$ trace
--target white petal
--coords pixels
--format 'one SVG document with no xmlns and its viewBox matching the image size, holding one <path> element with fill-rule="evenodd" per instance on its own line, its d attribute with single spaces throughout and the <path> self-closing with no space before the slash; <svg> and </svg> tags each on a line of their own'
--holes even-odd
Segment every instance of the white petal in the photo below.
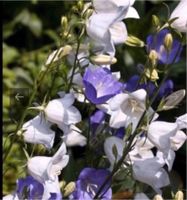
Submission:
<svg viewBox="0 0 187 200">
<path fill-rule="evenodd" d="M 37 144 L 41 144 L 45 145 L 46 148 L 52 148 L 54 142 L 55 132 L 53 131 L 49 128 L 51 124 L 45 120 L 45 119 L 38 115 L 39 116 L 37 116 L 31 120 L 30 120 L 24 124 L 23 125 L 22 129 L 24 130 L 24 135 L 23 133 L 24 139 L 25 141 L 31 143 Z"/>
<path fill-rule="evenodd" d="M 18 196 L 16 195 L 18 194 L 10 194 L 5 196 L 4 195 L 3 200 L 19 200 Z"/>
<path fill-rule="evenodd" d="M 82 118 L 80 113 L 78 109 L 73 106 L 72 106 L 70 107 L 66 110 L 66 112 L 63 120 L 63 124 L 64 123 L 68 125 L 71 124 L 75 124 L 81 121 L 81 117 Z"/>
<path fill-rule="evenodd" d="M 127 32 L 125 24 L 122 22 L 117 22 L 115 23 L 111 26 L 109 30 L 110 30 L 112 41 L 116 44 L 124 43 L 127 38 Z"/>
<path fill-rule="evenodd" d="M 66 93 L 62 99 L 61 98 L 61 102 L 62 102 L 64 107 L 67 108 L 71 106 L 74 102 L 75 99 L 73 94 L 71 93 L 67 94 Z"/>
<path fill-rule="evenodd" d="M 110 118 L 110 122 L 109 120 L 110 127 L 116 128 L 125 127 L 126 125 L 127 116 L 120 110 L 116 111 L 113 111 L 111 116 Z"/>
<path fill-rule="evenodd" d="M 180 130 L 181 129 L 187 129 L 187 113 L 177 118 L 176 122 L 178 125 Z"/>
<path fill-rule="evenodd" d="M 184 144 L 187 139 L 187 138 L 186 134 L 182 131 L 178 130 L 180 131 L 177 131 L 176 135 L 175 135 L 171 137 L 170 138 L 171 148 L 175 151 L 176 151 Z"/>
<path fill-rule="evenodd" d="M 167 152 L 170 148 L 170 137 L 174 136 L 176 134 L 177 130 L 177 124 L 175 123 L 171 123 L 159 121 L 155 121 L 150 124 L 148 128 L 148 137 L 153 144 L 161 151 Z"/>
<path fill-rule="evenodd" d="M 146 98 L 146 91 L 144 89 L 140 89 L 138 90 L 137 90 L 131 93 L 130 95 L 140 101 L 145 102 Z"/>
<path fill-rule="evenodd" d="M 122 94 L 118 94 L 114 96 L 114 97 L 110 99 L 108 103 L 109 103 L 109 106 L 111 110 L 115 110 L 120 109 L 120 105 L 125 101 L 128 99 L 128 94 L 120 93 Z"/>
<path fill-rule="evenodd" d="M 135 18 L 139 19 L 140 18 L 138 13 L 135 8 L 131 7 L 130 6 L 125 17 L 126 18 Z"/>
</svg>

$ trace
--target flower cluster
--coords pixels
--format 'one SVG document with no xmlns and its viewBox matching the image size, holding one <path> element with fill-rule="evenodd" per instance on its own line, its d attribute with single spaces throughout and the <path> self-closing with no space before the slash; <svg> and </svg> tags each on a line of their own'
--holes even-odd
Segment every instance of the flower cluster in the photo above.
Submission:
<svg viewBox="0 0 187 200">
<path fill-rule="evenodd" d="M 38 199 L 45 200 L 59 200 L 64 198 L 84 200 L 101 199 L 105 200 L 112 199 L 114 194 L 121 190 L 116 185 L 123 185 L 128 177 L 138 184 L 139 182 L 151 186 L 153 193 L 162 195 L 162 188 L 170 184 L 169 173 L 172 169 L 175 158 L 175 153 L 185 142 L 187 137 L 184 131 L 187 127 L 187 113 L 179 116 L 171 122 L 162 121 L 158 112 L 175 108 L 185 96 L 185 90 L 180 90 L 176 92 L 173 81 L 167 78 L 170 65 L 179 62 L 182 49 L 182 41 L 172 33 L 176 30 L 186 33 L 185 13 L 178 12 L 179 7 L 187 6 L 186 0 L 182 0 L 172 14 L 169 20 L 165 25 L 157 27 L 157 31 L 147 36 L 145 50 L 147 59 L 145 64 L 141 64 L 140 74 L 133 75 L 128 81 L 124 82 L 120 72 L 113 72 L 111 65 L 117 62 L 115 45 L 128 43 L 129 39 L 125 22 L 126 18 L 132 18 L 139 19 L 139 15 L 133 6 L 135 0 L 93 0 L 93 4 L 87 3 L 83 6 L 81 0 L 78 5 L 82 8 L 82 16 L 87 15 L 82 33 L 74 49 L 67 45 L 51 53 L 46 62 L 47 67 L 67 58 L 68 63 L 72 68 L 67 75 L 67 87 L 58 93 L 59 98 L 44 101 L 42 105 L 30 108 L 39 111 L 38 115 L 23 124 L 18 132 L 26 143 L 38 144 L 42 145 L 50 152 L 50 156 L 38 155 L 28 158 L 27 165 L 28 177 L 17 179 L 17 189 L 11 194 L 2 198 L 6 200 Z M 62 187 L 63 174 L 59 176 L 64 168 L 74 162 L 71 150 L 75 146 L 80 146 L 85 161 L 83 166 L 76 173 L 77 179 Z M 134 199 L 150 199 L 143 193 L 146 191 L 136 191 L 134 183 Z M 86 37 L 83 43 L 84 49 L 80 44 L 85 33 Z M 88 108 L 89 120 L 85 119 L 86 114 Z M 55 128 L 60 130 L 60 134 L 56 132 Z M 58 137 L 58 146 L 55 141 Z M 174 17 L 178 19 L 171 22 Z M 161 74 L 165 74 L 163 80 Z"/>
</svg>

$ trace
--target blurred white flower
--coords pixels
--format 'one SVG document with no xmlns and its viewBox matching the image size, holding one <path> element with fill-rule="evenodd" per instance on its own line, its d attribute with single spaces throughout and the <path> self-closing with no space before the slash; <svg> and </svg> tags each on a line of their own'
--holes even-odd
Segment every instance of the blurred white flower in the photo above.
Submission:
<svg viewBox="0 0 187 200">
<path fill-rule="evenodd" d="M 10 194 L 3 197 L 3 200 L 19 200 L 19 199 L 16 193 L 14 194 Z"/>
<path fill-rule="evenodd" d="M 46 119 L 51 122 L 56 124 L 60 124 L 63 123 L 67 125 L 73 124 L 77 123 L 81 121 L 81 115 L 78 109 L 71 104 L 73 104 L 75 99 L 73 94 L 69 93 L 71 94 L 66 94 L 61 98 L 50 101 L 47 106 L 46 105 L 44 112 L 45 110 Z"/>
<path fill-rule="evenodd" d="M 187 32 L 187 13 L 186 15 L 187 7 L 187 1 L 185 0 L 181 0 L 177 6 L 173 11 L 170 17 L 170 19 L 172 19 L 178 17 L 178 19 L 177 19 L 172 23 L 172 27 L 173 27 L 179 31 L 182 32 Z"/>
<path fill-rule="evenodd" d="M 134 195 L 134 200 L 149 200 L 149 198 L 143 193 L 136 193 L 135 197 Z"/>
<path fill-rule="evenodd" d="M 23 124 L 22 129 L 23 131 L 24 141 L 30 143 L 37 144 L 41 144 L 45 145 L 46 148 L 52 148 L 54 142 L 55 132 L 50 129 L 50 127 L 51 123 L 46 121 L 44 118 L 39 115 L 34 118 Z"/>
</svg>

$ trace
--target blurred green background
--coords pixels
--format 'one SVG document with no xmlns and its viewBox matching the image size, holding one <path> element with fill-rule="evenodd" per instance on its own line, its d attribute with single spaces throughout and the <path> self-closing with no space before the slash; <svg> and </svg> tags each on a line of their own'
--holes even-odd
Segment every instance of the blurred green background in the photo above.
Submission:
<svg viewBox="0 0 187 200">
<path fill-rule="evenodd" d="M 31 1 L 3 1 L 3 132 L 4 130 L 3 142 L 8 135 L 4 149 L 5 150 L 12 137 L 11 135 L 15 130 L 16 124 L 15 120 L 19 118 L 24 108 L 27 103 L 27 99 L 23 102 L 14 103 L 11 99 L 14 92 L 13 88 L 25 88 L 28 93 L 27 98 L 33 87 L 34 79 L 45 62 L 47 57 L 51 50 L 60 46 L 61 37 L 60 39 L 61 28 L 60 21 L 62 16 L 68 14 L 75 2 L 73 1 L 43 1 L 33 0 Z M 141 20 L 131 19 L 126 19 L 125 22 L 129 33 L 134 35 L 145 41 L 148 34 L 152 31 L 151 24 L 151 15 L 155 14 L 164 20 L 168 15 L 166 6 L 160 1 L 142 1 L 135 2 L 135 6 L 140 16 Z M 26 158 L 21 147 L 22 141 L 18 141 L 14 145 L 10 155 L 8 157 L 7 161 L 4 165 L 5 172 L 3 186 L 4 194 L 10 193 L 15 187 L 15 183 L 17 178 L 25 175 L 25 166 Z M 141 48 L 128 47 L 120 44 L 117 48 L 117 54 L 118 62 L 113 67 L 114 71 L 120 70 L 122 74 L 123 79 L 126 80 L 137 71 L 136 67 L 138 63 L 144 63 L 146 58 L 145 55 L 145 49 Z M 184 46 L 181 61 L 173 66 L 170 77 L 174 82 L 174 90 L 186 88 L 186 46 Z M 180 183 L 184 189 L 186 185 L 185 179 L 186 175 L 186 149 L 184 145 L 177 153 L 174 169 L 178 174 L 182 180 Z M 174 109 L 160 114 L 160 119 L 168 121 L 174 121 L 175 117 L 185 113 L 186 109 L 185 99 L 178 109 Z M 41 102 L 52 80 L 49 78 L 44 81 L 35 100 L 38 104 Z M 176 6 L 177 1 L 165 1 L 171 10 Z M 27 116 L 27 120 L 31 116 Z"/>
</svg>

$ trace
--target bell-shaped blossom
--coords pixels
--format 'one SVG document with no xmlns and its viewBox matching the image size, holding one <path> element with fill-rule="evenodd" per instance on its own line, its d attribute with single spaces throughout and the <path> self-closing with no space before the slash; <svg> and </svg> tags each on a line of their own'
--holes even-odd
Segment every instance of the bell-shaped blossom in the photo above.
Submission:
<svg viewBox="0 0 187 200">
<path fill-rule="evenodd" d="M 55 99 L 50 101 L 45 108 L 44 112 L 45 110 L 46 119 L 51 122 L 56 124 L 60 124 L 63 123 L 67 125 L 73 124 L 77 123 L 81 121 L 81 115 L 78 109 L 71 104 L 73 104 L 75 99 L 72 93 L 69 94 L 63 94 L 65 95 L 61 98 Z"/>
<path fill-rule="evenodd" d="M 156 88 L 155 84 L 153 82 L 149 81 L 146 83 L 139 83 L 140 79 L 140 76 L 136 75 L 133 75 L 124 85 L 124 89 L 129 92 L 132 92 L 138 89 L 144 89 L 146 90 L 149 97 L 151 97 L 155 94 Z M 167 79 L 160 88 L 159 90 L 157 99 L 159 99 L 172 93 L 173 91 L 174 85 L 172 80 L 171 79 Z"/>
<path fill-rule="evenodd" d="M 180 116 L 175 123 L 171 123 L 162 121 L 155 121 L 150 124 L 148 128 L 148 137 L 153 144 L 157 147 L 157 149 L 163 153 L 163 159 L 164 157 L 166 163 L 168 166 L 169 170 L 171 170 L 173 162 L 175 158 L 175 152 L 173 151 L 176 151 L 183 145 L 187 138 L 186 134 L 182 131 L 179 129 L 181 129 L 181 125 Z M 181 116 L 181 119 L 183 119 L 183 116 Z"/>
<path fill-rule="evenodd" d="M 146 91 L 143 89 L 141 89 L 131 93 L 122 93 L 118 94 L 109 100 L 108 103 L 109 107 L 108 114 L 111 115 L 109 123 L 111 127 L 115 128 L 126 127 L 131 123 L 132 123 L 132 127 L 133 131 L 134 131 L 141 117 L 145 110 Z"/>
<path fill-rule="evenodd" d="M 180 0 L 179 4 L 177 6 L 173 11 L 171 14 L 170 19 L 173 19 L 177 17 L 177 19 L 172 23 L 172 27 L 176 29 L 181 32 L 187 32 L 187 17 L 186 13 L 187 9 L 187 1 L 185 0 Z"/>
<path fill-rule="evenodd" d="M 103 0 L 105 1 L 94 0 L 93 2 L 94 10 L 95 10 L 88 20 L 86 25 L 86 29 L 88 34 L 97 44 L 99 43 L 105 53 L 108 53 L 114 57 L 115 51 L 114 43 L 115 44 L 123 43 L 127 38 L 127 32 L 125 24 L 122 21 L 122 19 L 127 18 L 139 18 L 139 16 L 137 12 L 132 6 L 134 2 L 135 1 L 127 0 L 118 1 L 110 0 L 109 1 Z"/>
<path fill-rule="evenodd" d="M 87 142 L 87 138 L 81 134 L 82 132 L 81 130 L 74 125 L 73 124 L 69 126 L 65 125 L 66 124 L 62 125 L 63 124 L 57 126 L 62 130 L 63 130 L 64 133 L 63 140 L 67 146 L 71 147 L 72 146 L 85 146 Z"/>
<path fill-rule="evenodd" d="M 50 127 L 51 123 L 46 121 L 41 115 L 39 115 L 34 118 L 23 124 L 22 128 L 24 132 L 23 134 L 24 138 L 25 141 L 29 143 L 40 144 L 46 145 L 44 146 L 47 148 L 52 148 L 54 142 L 55 132 L 50 129 Z"/>
<path fill-rule="evenodd" d="M 160 187 L 161 188 L 170 184 L 169 178 L 167 173 L 163 168 L 163 167 L 165 164 L 162 159 L 160 159 L 157 157 L 152 157 L 154 158 L 150 158 L 140 159 L 134 160 L 133 165 L 133 175 L 134 179 L 147 184 L 151 186 L 157 193 L 161 193 Z"/>
<path fill-rule="evenodd" d="M 66 153 L 66 147 L 64 143 L 63 143 L 56 153 L 55 153 L 53 157 L 37 156 L 30 159 L 29 160 L 27 164 L 28 169 L 28 173 L 38 181 L 44 185 L 44 192 L 43 197 L 44 195 L 46 199 L 50 197 L 50 193 L 55 193 L 59 194 L 60 192 L 60 188 L 58 180 L 58 175 L 60 175 L 62 169 L 67 165 L 69 160 L 69 156 Z"/>
<path fill-rule="evenodd" d="M 111 173 L 107 170 L 103 169 L 85 168 L 84 168 L 79 175 L 78 179 L 76 182 L 76 188 L 72 195 L 71 195 L 70 199 L 74 199 L 81 200 L 85 199 L 88 200 L 92 200 L 97 193 L 99 189 L 106 179 L 110 174 Z M 101 192 L 98 198 L 102 200 L 111 199 L 112 197 L 112 191 L 110 187 L 111 181 L 110 179 Z"/>
<path fill-rule="evenodd" d="M 85 94 L 86 96 L 92 103 L 97 104 L 101 104 L 105 102 L 118 93 L 120 93 L 122 88 L 122 84 L 115 79 L 112 75 L 112 74 L 108 69 L 99 67 L 95 69 L 91 69 L 87 68 L 85 73 L 83 77 L 83 81 L 85 88 Z"/>
<path fill-rule="evenodd" d="M 170 33 L 168 29 L 164 29 L 159 32 L 153 35 L 150 35 L 148 36 L 146 41 L 147 45 L 147 49 L 148 53 L 152 50 L 155 50 L 157 54 L 158 58 L 158 62 L 162 64 L 170 64 L 174 62 L 175 63 L 179 61 L 180 60 L 180 56 L 182 51 L 182 44 L 177 39 L 173 39 L 172 46 L 171 44 L 171 48 L 168 52 L 164 45 L 164 41 L 167 34 Z"/>
</svg>

